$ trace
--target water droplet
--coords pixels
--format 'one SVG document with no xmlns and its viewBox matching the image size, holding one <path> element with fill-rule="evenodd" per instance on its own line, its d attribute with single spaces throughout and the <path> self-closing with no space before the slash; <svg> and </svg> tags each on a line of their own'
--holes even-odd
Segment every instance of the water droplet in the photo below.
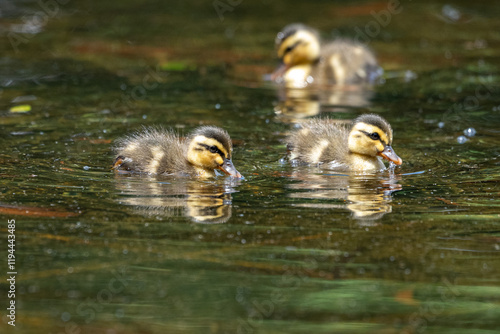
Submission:
<svg viewBox="0 0 500 334">
<path fill-rule="evenodd" d="M 457 142 L 460 144 L 464 144 L 468 139 L 464 136 L 460 136 L 457 138 Z"/>
<path fill-rule="evenodd" d="M 92 168 L 88 166 L 84 166 L 83 169 L 85 170 L 89 170 Z"/>
<path fill-rule="evenodd" d="M 216 108 L 217 110 L 221 108 L 221 105 L 217 103 L 215 106 L 215 110 Z"/>
<path fill-rule="evenodd" d="M 472 137 L 476 135 L 476 130 L 474 128 L 470 127 L 470 128 L 465 129 L 463 132 L 465 136 Z"/>
<path fill-rule="evenodd" d="M 407 82 L 411 81 L 417 78 L 419 76 L 416 73 L 410 70 L 407 70 L 404 74 L 404 80 Z"/>
<path fill-rule="evenodd" d="M 444 122 L 439 122 L 438 125 L 439 128 L 443 128 L 445 124 Z"/>
<path fill-rule="evenodd" d="M 454 21 L 459 21 L 462 15 L 460 11 L 456 8 L 450 5 L 444 5 L 442 8 L 442 15 L 448 19 Z"/>
<path fill-rule="evenodd" d="M 67 312 L 63 312 L 61 315 L 61 320 L 65 322 L 69 321 L 71 319 L 71 315 Z"/>
</svg>

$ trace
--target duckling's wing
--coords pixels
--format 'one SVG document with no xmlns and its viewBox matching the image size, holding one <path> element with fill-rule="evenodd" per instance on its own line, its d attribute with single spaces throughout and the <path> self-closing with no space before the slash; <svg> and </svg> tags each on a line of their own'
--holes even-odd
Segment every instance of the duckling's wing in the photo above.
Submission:
<svg viewBox="0 0 500 334">
<path fill-rule="evenodd" d="M 185 155 L 185 146 L 173 132 L 159 128 L 144 128 L 143 130 L 126 137 L 118 140 L 114 150 L 117 156 L 117 160 L 121 159 L 120 163 L 116 168 L 123 170 L 156 174 L 170 174 L 185 171 L 188 165 Z"/>
<path fill-rule="evenodd" d="M 313 164 L 322 163 L 327 163 L 346 164 L 349 151 L 347 143 L 348 141 L 348 128 L 342 124 L 335 124 L 333 120 L 324 119 L 326 120 L 317 119 L 302 124 L 302 129 L 291 134 L 288 138 L 288 148 L 291 152 L 291 159 Z"/>
<path fill-rule="evenodd" d="M 322 51 L 322 66 L 326 68 L 320 72 L 324 72 L 326 81 L 337 84 L 351 84 L 372 83 L 381 75 L 382 70 L 379 66 L 373 53 L 369 48 L 362 44 L 352 41 L 341 39 L 337 39 L 331 43 L 323 46 Z"/>
</svg>

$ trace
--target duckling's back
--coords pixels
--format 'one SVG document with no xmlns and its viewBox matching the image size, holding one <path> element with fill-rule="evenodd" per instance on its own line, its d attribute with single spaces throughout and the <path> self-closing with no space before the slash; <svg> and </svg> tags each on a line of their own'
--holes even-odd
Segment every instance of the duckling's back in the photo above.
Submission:
<svg viewBox="0 0 500 334">
<path fill-rule="evenodd" d="M 322 46 L 321 53 L 321 59 L 317 67 L 315 75 L 322 84 L 335 84 L 339 85 L 350 84 L 372 83 L 380 76 L 382 72 L 372 51 L 365 45 L 353 41 L 341 39 L 337 39 L 331 43 Z"/>
<path fill-rule="evenodd" d="M 333 120 L 329 120 L 315 119 L 302 124 L 302 129 L 291 134 L 288 138 L 288 148 L 291 153 L 290 159 L 310 164 L 327 163 L 332 163 L 341 168 L 343 167 L 348 168 L 348 161 L 349 151 L 348 144 L 349 126 L 344 124 L 335 124 Z"/>
<path fill-rule="evenodd" d="M 154 174 L 170 174 L 184 172 L 190 167 L 185 157 L 186 146 L 173 132 L 161 129 L 149 128 L 145 129 L 122 139 L 118 140 L 114 150 L 117 156 L 115 163 L 115 168 L 123 170 Z"/>
</svg>

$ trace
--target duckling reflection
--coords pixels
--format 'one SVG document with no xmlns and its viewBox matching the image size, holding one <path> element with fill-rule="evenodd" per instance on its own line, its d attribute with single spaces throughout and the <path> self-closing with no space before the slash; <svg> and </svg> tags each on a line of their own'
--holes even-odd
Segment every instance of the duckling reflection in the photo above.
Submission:
<svg viewBox="0 0 500 334">
<path fill-rule="evenodd" d="M 289 188 L 296 191 L 289 195 L 291 198 L 309 200 L 296 205 L 300 206 L 318 209 L 348 209 L 353 213 L 353 217 L 362 221 L 368 225 L 372 221 L 379 219 L 388 213 L 392 212 L 391 197 L 392 193 L 402 190 L 402 186 L 398 182 L 399 178 L 390 173 L 384 176 L 375 174 L 366 174 L 362 175 L 356 174 L 349 175 L 345 174 L 313 174 L 303 171 L 297 171 L 292 174 L 292 179 L 300 181 L 289 186 Z M 334 205 L 331 200 L 336 200 Z"/>
<path fill-rule="evenodd" d="M 173 217 L 186 216 L 196 223 L 211 224 L 225 223 L 231 216 L 231 193 L 235 192 L 234 187 L 238 185 L 240 181 L 227 179 L 222 182 L 212 181 L 189 180 L 184 178 L 174 179 L 142 175 L 116 174 L 116 187 L 122 196 L 118 200 L 120 204 L 131 206 L 136 213 L 146 216 Z"/>
<path fill-rule="evenodd" d="M 293 123 L 300 122 L 302 119 L 320 114 L 322 112 L 348 112 L 353 108 L 360 108 L 369 106 L 374 95 L 374 91 L 370 88 L 357 86 L 321 88 L 307 87 L 300 89 L 294 88 L 280 87 L 278 91 L 278 102 L 274 109 L 278 119 L 286 123 Z"/>
<path fill-rule="evenodd" d="M 288 123 L 288 122 L 295 123 L 300 121 L 301 119 L 314 116 L 320 113 L 321 106 L 320 97 L 317 91 L 312 89 L 289 89 L 283 86 L 278 92 L 279 101 L 274 110 L 278 118 L 282 121 Z"/>
</svg>

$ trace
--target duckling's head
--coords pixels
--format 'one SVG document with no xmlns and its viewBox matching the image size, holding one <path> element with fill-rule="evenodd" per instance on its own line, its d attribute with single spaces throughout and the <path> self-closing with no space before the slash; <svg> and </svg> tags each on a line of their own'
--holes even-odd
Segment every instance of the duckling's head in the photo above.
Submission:
<svg viewBox="0 0 500 334">
<path fill-rule="evenodd" d="M 232 176 L 236 178 L 242 178 L 241 174 L 236 170 L 231 160 L 232 150 L 232 142 L 227 132 L 220 128 L 213 126 L 204 126 L 197 129 L 191 134 L 187 154 L 187 159 L 193 166 L 202 171 L 213 175 L 215 169 L 221 170 L 224 174 Z"/>
<path fill-rule="evenodd" d="M 302 24 L 292 24 L 285 27 L 282 31 L 278 33 L 275 41 L 277 50 L 278 56 L 285 66 L 285 70 L 296 65 L 311 64 L 317 61 L 320 56 L 320 46 L 319 35 L 314 29 Z"/>
<path fill-rule="evenodd" d="M 372 114 L 364 114 L 355 119 L 354 124 L 349 134 L 348 144 L 349 150 L 353 153 L 372 157 L 379 156 L 398 165 L 402 165 L 402 160 L 394 151 L 391 146 L 393 137 L 392 129 L 389 123 L 380 116 Z"/>
</svg>

